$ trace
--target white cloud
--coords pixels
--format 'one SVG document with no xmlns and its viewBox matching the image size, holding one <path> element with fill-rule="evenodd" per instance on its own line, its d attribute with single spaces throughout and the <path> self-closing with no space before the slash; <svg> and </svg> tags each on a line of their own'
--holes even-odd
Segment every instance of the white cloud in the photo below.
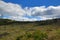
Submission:
<svg viewBox="0 0 60 40">
<path fill-rule="evenodd" d="M 3 15 L 5 19 L 6 18 L 14 20 L 23 21 L 32 21 L 43 20 L 55 18 L 60 18 L 60 6 L 51 6 L 47 7 L 43 6 L 35 7 L 29 7 L 31 8 L 28 7 L 22 8 L 21 5 L 16 4 L 12 3 L 7 3 L 1 0 L 0 1 L 0 16 Z"/>
<path fill-rule="evenodd" d="M 6 3 L 2 1 L 0 1 L 0 10 L 1 14 L 4 14 L 5 12 L 5 15 L 9 15 L 18 16 L 19 15 L 20 16 L 24 15 L 25 11 L 22 9 L 20 5 L 11 3 Z"/>
</svg>

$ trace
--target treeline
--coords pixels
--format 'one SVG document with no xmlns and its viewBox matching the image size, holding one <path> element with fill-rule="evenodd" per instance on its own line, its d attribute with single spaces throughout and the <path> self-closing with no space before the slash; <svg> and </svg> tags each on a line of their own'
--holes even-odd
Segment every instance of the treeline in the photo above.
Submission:
<svg viewBox="0 0 60 40">
<path fill-rule="evenodd" d="M 60 18 L 56 19 L 47 20 L 37 21 L 18 21 L 7 19 L 0 19 L 0 25 L 12 24 L 24 24 L 33 23 L 41 25 L 45 25 L 52 24 L 56 24 L 56 23 L 60 24 Z"/>
<path fill-rule="evenodd" d="M 45 25 L 56 24 L 60 24 L 60 18 L 56 19 L 47 20 L 37 21 L 34 23 L 38 23 L 40 25 Z"/>
</svg>

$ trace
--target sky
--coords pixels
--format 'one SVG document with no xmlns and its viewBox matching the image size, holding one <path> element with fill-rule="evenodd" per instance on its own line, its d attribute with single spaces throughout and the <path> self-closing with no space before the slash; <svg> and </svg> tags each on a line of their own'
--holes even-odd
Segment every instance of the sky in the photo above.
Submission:
<svg viewBox="0 0 60 40">
<path fill-rule="evenodd" d="M 52 6 L 56 6 L 60 5 L 60 0 L 4 0 L 5 2 L 9 2 L 18 4 L 22 6 L 23 7 L 29 7 L 42 6 L 47 6 L 45 7 Z"/>
<path fill-rule="evenodd" d="M 20 21 L 37 21 L 51 19 L 56 18 L 60 18 L 60 0 L 0 0 L 0 17 L 4 18 L 9 19 Z"/>
</svg>

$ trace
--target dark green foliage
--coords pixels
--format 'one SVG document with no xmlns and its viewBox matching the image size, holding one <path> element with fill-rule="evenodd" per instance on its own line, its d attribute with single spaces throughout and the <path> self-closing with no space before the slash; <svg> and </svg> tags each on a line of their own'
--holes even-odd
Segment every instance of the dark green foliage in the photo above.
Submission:
<svg viewBox="0 0 60 40">
<path fill-rule="evenodd" d="M 27 32 L 25 36 L 28 38 L 31 38 L 32 36 L 33 35 L 29 32 Z"/>
<path fill-rule="evenodd" d="M 12 24 L 26 24 L 33 23 L 37 23 L 39 25 L 50 25 L 51 23 L 54 24 L 59 23 L 60 25 L 59 21 L 60 23 L 60 18 L 55 19 L 48 20 L 36 21 L 18 21 L 7 19 L 0 19 L 0 25 Z"/>
<path fill-rule="evenodd" d="M 18 40 L 22 40 L 23 36 L 23 35 L 19 36 L 15 39 Z"/>
<path fill-rule="evenodd" d="M 34 33 L 26 32 L 26 34 L 19 37 L 18 36 L 16 40 L 23 40 L 21 39 L 25 37 L 27 39 L 25 40 L 29 40 L 29 38 L 33 38 L 35 40 L 44 40 L 48 39 L 48 35 L 46 33 L 39 31 L 35 31 Z"/>
<path fill-rule="evenodd" d="M 40 31 L 36 31 L 35 33 L 34 31 L 33 37 L 34 35 L 34 40 L 46 40 L 48 37 L 49 36 L 45 33 Z"/>
</svg>

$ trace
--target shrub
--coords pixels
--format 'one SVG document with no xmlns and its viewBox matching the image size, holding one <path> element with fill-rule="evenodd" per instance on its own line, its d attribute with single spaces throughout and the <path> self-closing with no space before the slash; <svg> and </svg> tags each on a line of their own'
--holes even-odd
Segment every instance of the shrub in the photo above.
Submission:
<svg viewBox="0 0 60 40">
<path fill-rule="evenodd" d="M 15 40 L 23 40 L 21 39 L 26 40 L 30 40 L 28 39 L 33 40 L 31 39 L 36 40 L 45 40 L 49 37 L 48 36 L 45 32 L 38 31 L 36 31 L 32 33 L 30 32 L 25 32 L 27 33 L 22 36 L 16 38 L 18 39 Z"/>
<path fill-rule="evenodd" d="M 45 33 L 40 31 L 36 31 L 36 33 L 35 31 L 33 35 L 34 39 L 35 40 L 44 40 L 48 38 L 48 35 Z"/>
</svg>

